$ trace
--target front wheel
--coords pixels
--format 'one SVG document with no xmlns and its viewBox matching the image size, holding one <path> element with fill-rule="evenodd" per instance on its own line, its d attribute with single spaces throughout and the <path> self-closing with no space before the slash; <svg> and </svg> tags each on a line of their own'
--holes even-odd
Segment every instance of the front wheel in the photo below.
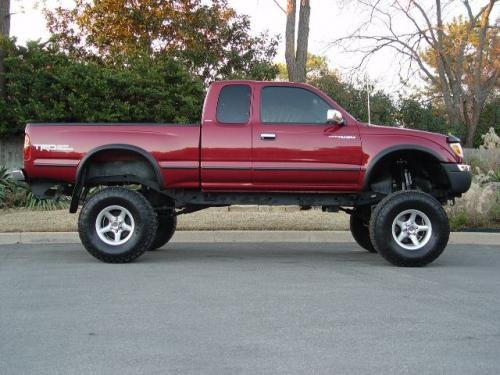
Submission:
<svg viewBox="0 0 500 375">
<path fill-rule="evenodd" d="M 84 205 L 80 213 L 78 225 L 79 235 L 83 245 L 91 255 L 102 261 L 110 263 L 126 263 L 135 259 L 149 249 L 153 241 L 157 226 L 157 216 L 150 203 L 138 192 L 122 187 L 108 187 L 93 195 Z"/>
<path fill-rule="evenodd" d="M 399 266 L 414 267 L 427 265 L 439 257 L 444 250 L 448 242 L 450 230 L 447 215 L 440 203 L 431 195 L 418 191 L 399 191 L 385 197 L 376 207 L 372 214 L 369 227 L 371 241 L 378 253 L 391 263 Z"/>
</svg>

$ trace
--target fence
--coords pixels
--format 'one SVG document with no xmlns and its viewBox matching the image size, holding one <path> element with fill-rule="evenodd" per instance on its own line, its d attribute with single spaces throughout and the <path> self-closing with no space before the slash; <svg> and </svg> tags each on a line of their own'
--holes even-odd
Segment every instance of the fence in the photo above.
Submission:
<svg viewBox="0 0 500 375">
<path fill-rule="evenodd" d="M 5 167 L 11 169 L 19 168 L 23 166 L 23 144 L 24 142 L 23 137 L 8 137 L 2 136 L 0 139 L 0 167 Z"/>
</svg>

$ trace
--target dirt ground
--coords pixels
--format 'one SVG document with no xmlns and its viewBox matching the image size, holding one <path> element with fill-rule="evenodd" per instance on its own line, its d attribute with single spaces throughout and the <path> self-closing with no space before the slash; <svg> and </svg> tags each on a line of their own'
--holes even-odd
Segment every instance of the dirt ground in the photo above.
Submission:
<svg viewBox="0 0 500 375">
<path fill-rule="evenodd" d="M 195 213 L 179 216 L 178 230 L 349 230 L 349 216 L 344 213 L 324 213 L 318 210 L 301 211 L 291 208 L 277 208 L 269 209 L 264 207 L 246 208 L 233 207 L 229 210 L 225 208 L 213 208 L 200 211 Z M 78 214 L 69 214 L 67 210 L 47 211 L 33 211 L 22 209 L 16 210 L 0 210 L 0 232 L 60 232 L 77 231 Z"/>
</svg>

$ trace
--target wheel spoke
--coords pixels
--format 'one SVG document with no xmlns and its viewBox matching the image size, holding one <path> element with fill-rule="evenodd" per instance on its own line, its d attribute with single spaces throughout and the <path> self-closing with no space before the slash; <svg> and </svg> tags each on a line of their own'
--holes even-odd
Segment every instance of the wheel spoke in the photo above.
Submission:
<svg viewBox="0 0 500 375">
<path fill-rule="evenodd" d="M 395 222 L 402 230 L 405 224 L 403 221 L 399 220 L 398 220 Z"/>
<path fill-rule="evenodd" d="M 114 216 L 109 212 L 105 212 L 104 214 L 106 218 L 110 221 L 113 221 L 117 218 Z"/>
<path fill-rule="evenodd" d="M 409 237 L 413 244 L 413 245 L 418 246 L 419 244 L 419 242 L 416 236 L 417 235 L 410 235 Z"/>
<path fill-rule="evenodd" d="M 401 231 L 401 232 L 398 237 L 397 239 L 401 242 L 403 239 L 407 238 L 407 236 L 405 232 Z"/>
<path fill-rule="evenodd" d="M 106 233 L 111 231 L 111 226 L 109 223 L 107 226 L 99 229 L 100 232 L 102 233 Z"/>
<path fill-rule="evenodd" d="M 429 229 L 428 225 L 419 225 L 418 228 L 418 232 L 425 231 L 427 231 Z"/>
<path fill-rule="evenodd" d="M 416 218 L 416 214 L 417 213 L 413 212 L 410 214 L 409 221 L 411 223 L 415 223 Z"/>
<path fill-rule="evenodd" d="M 125 220 L 126 212 L 123 210 L 122 210 L 119 215 L 118 218 L 118 220 L 124 221 Z"/>
<path fill-rule="evenodd" d="M 121 240 L 121 235 L 123 231 L 124 230 L 119 230 L 114 234 L 115 238 L 114 236 L 114 242 L 117 243 Z"/>
<path fill-rule="evenodd" d="M 129 225 L 125 223 L 123 223 L 122 226 L 123 230 L 130 232 L 132 232 L 132 227 Z"/>
</svg>

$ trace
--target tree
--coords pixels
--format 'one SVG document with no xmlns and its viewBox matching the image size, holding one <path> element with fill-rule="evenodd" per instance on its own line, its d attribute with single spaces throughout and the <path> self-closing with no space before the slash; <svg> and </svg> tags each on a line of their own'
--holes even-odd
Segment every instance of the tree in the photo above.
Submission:
<svg viewBox="0 0 500 375">
<path fill-rule="evenodd" d="M 2 41 L 3 40 L 9 37 L 10 29 L 10 0 L 0 0 L 0 98 L 5 98 L 5 80 L 4 78 L 5 68 L 4 64 L 5 52 Z"/>
<path fill-rule="evenodd" d="M 297 0 L 287 0 L 287 10 L 283 9 L 276 0 L 275 2 L 286 15 L 287 18 L 285 36 L 285 57 L 288 75 L 288 79 L 293 82 L 306 82 L 306 67 L 308 56 L 309 22 L 310 14 L 310 0 L 300 0 L 298 27 L 296 34 L 296 26 Z"/>
<path fill-rule="evenodd" d="M 124 64 L 129 57 L 139 55 L 153 56 L 163 54 L 183 60 L 193 73 L 201 76 L 207 83 L 216 79 L 247 76 L 258 79 L 273 79 L 277 71 L 272 61 L 276 53 L 277 40 L 264 33 L 256 37 L 250 35 L 250 23 L 248 17 L 240 15 L 227 5 L 227 0 L 213 0 L 210 5 L 203 4 L 201 0 L 168 0 L 164 1 L 150 0 L 135 1 L 129 0 L 77 0 L 74 9 L 57 8 L 54 12 L 47 12 L 49 30 L 54 34 L 54 39 L 62 49 L 75 56 L 92 56 L 97 57 L 107 64 Z"/>
<path fill-rule="evenodd" d="M 330 72 L 327 59 L 326 57 L 309 53 L 308 56 L 306 66 L 306 82 L 316 78 L 329 74 Z M 282 63 L 277 64 L 279 70 L 278 77 L 281 80 L 288 80 L 288 72 L 286 64 Z"/>
<path fill-rule="evenodd" d="M 498 27 L 490 25 L 490 18 L 494 5 L 499 0 L 489 0 L 474 12 L 470 0 L 461 0 L 466 17 L 447 26 L 442 12 L 459 2 L 447 2 L 443 5 L 441 0 L 435 0 L 434 6 L 425 6 L 423 1 L 380 0 L 373 2 L 366 0 L 357 0 L 357 4 L 369 9 L 369 19 L 353 33 L 336 41 L 348 51 L 361 52 L 363 56 L 359 66 L 365 65 L 370 56 L 382 50 L 391 49 L 401 56 L 401 72 L 405 71 L 406 79 L 417 71 L 439 93 L 439 97 L 443 102 L 451 127 L 464 127 L 466 147 L 472 146 L 481 114 L 487 100 L 498 83 L 499 66 L 498 61 Z M 386 32 L 371 31 L 368 27 L 376 24 Z M 353 47 L 355 41 L 360 42 Z"/>
<path fill-rule="evenodd" d="M 476 27 L 469 31 L 470 23 L 462 17 L 458 17 L 448 24 L 444 25 L 442 36 L 442 45 L 447 57 L 447 61 L 451 74 L 461 75 L 460 84 L 451 92 L 450 99 L 454 99 L 455 91 L 461 98 L 460 112 L 455 114 L 456 118 L 455 123 L 463 122 L 466 126 L 465 140 L 469 147 L 473 145 L 479 125 L 481 114 L 485 109 L 488 99 L 493 91 L 498 78 L 498 30 L 494 28 L 485 30 L 485 35 L 481 37 L 481 28 Z M 441 61 L 438 51 L 432 48 L 427 48 L 421 55 L 424 62 L 435 71 L 439 72 Z M 428 96 L 443 98 L 443 93 L 447 92 L 447 88 L 443 86 L 443 80 L 428 80 Z M 478 49 L 482 49 L 482 61 L 478 61 Z M 467 40 L 465 48 L 461 45 L 463 40 Z"/>
<path fill-rule="evenodd" d="M 368 120 L 366 100 L 366 90 L 362 84 L 355 84 L 343 81 L 337 71 L 329 71 L 328 73 L 312 78 L 310 83 L 319 88 L 338 103 L 357 119 L 364 121 Z M 373 123 L 392 125 L 396 125 L 398 121 L 396 104 L 393 101 L 390 96 L 380 91 L 371 92 L 371 118 Z"/>
</svg>

